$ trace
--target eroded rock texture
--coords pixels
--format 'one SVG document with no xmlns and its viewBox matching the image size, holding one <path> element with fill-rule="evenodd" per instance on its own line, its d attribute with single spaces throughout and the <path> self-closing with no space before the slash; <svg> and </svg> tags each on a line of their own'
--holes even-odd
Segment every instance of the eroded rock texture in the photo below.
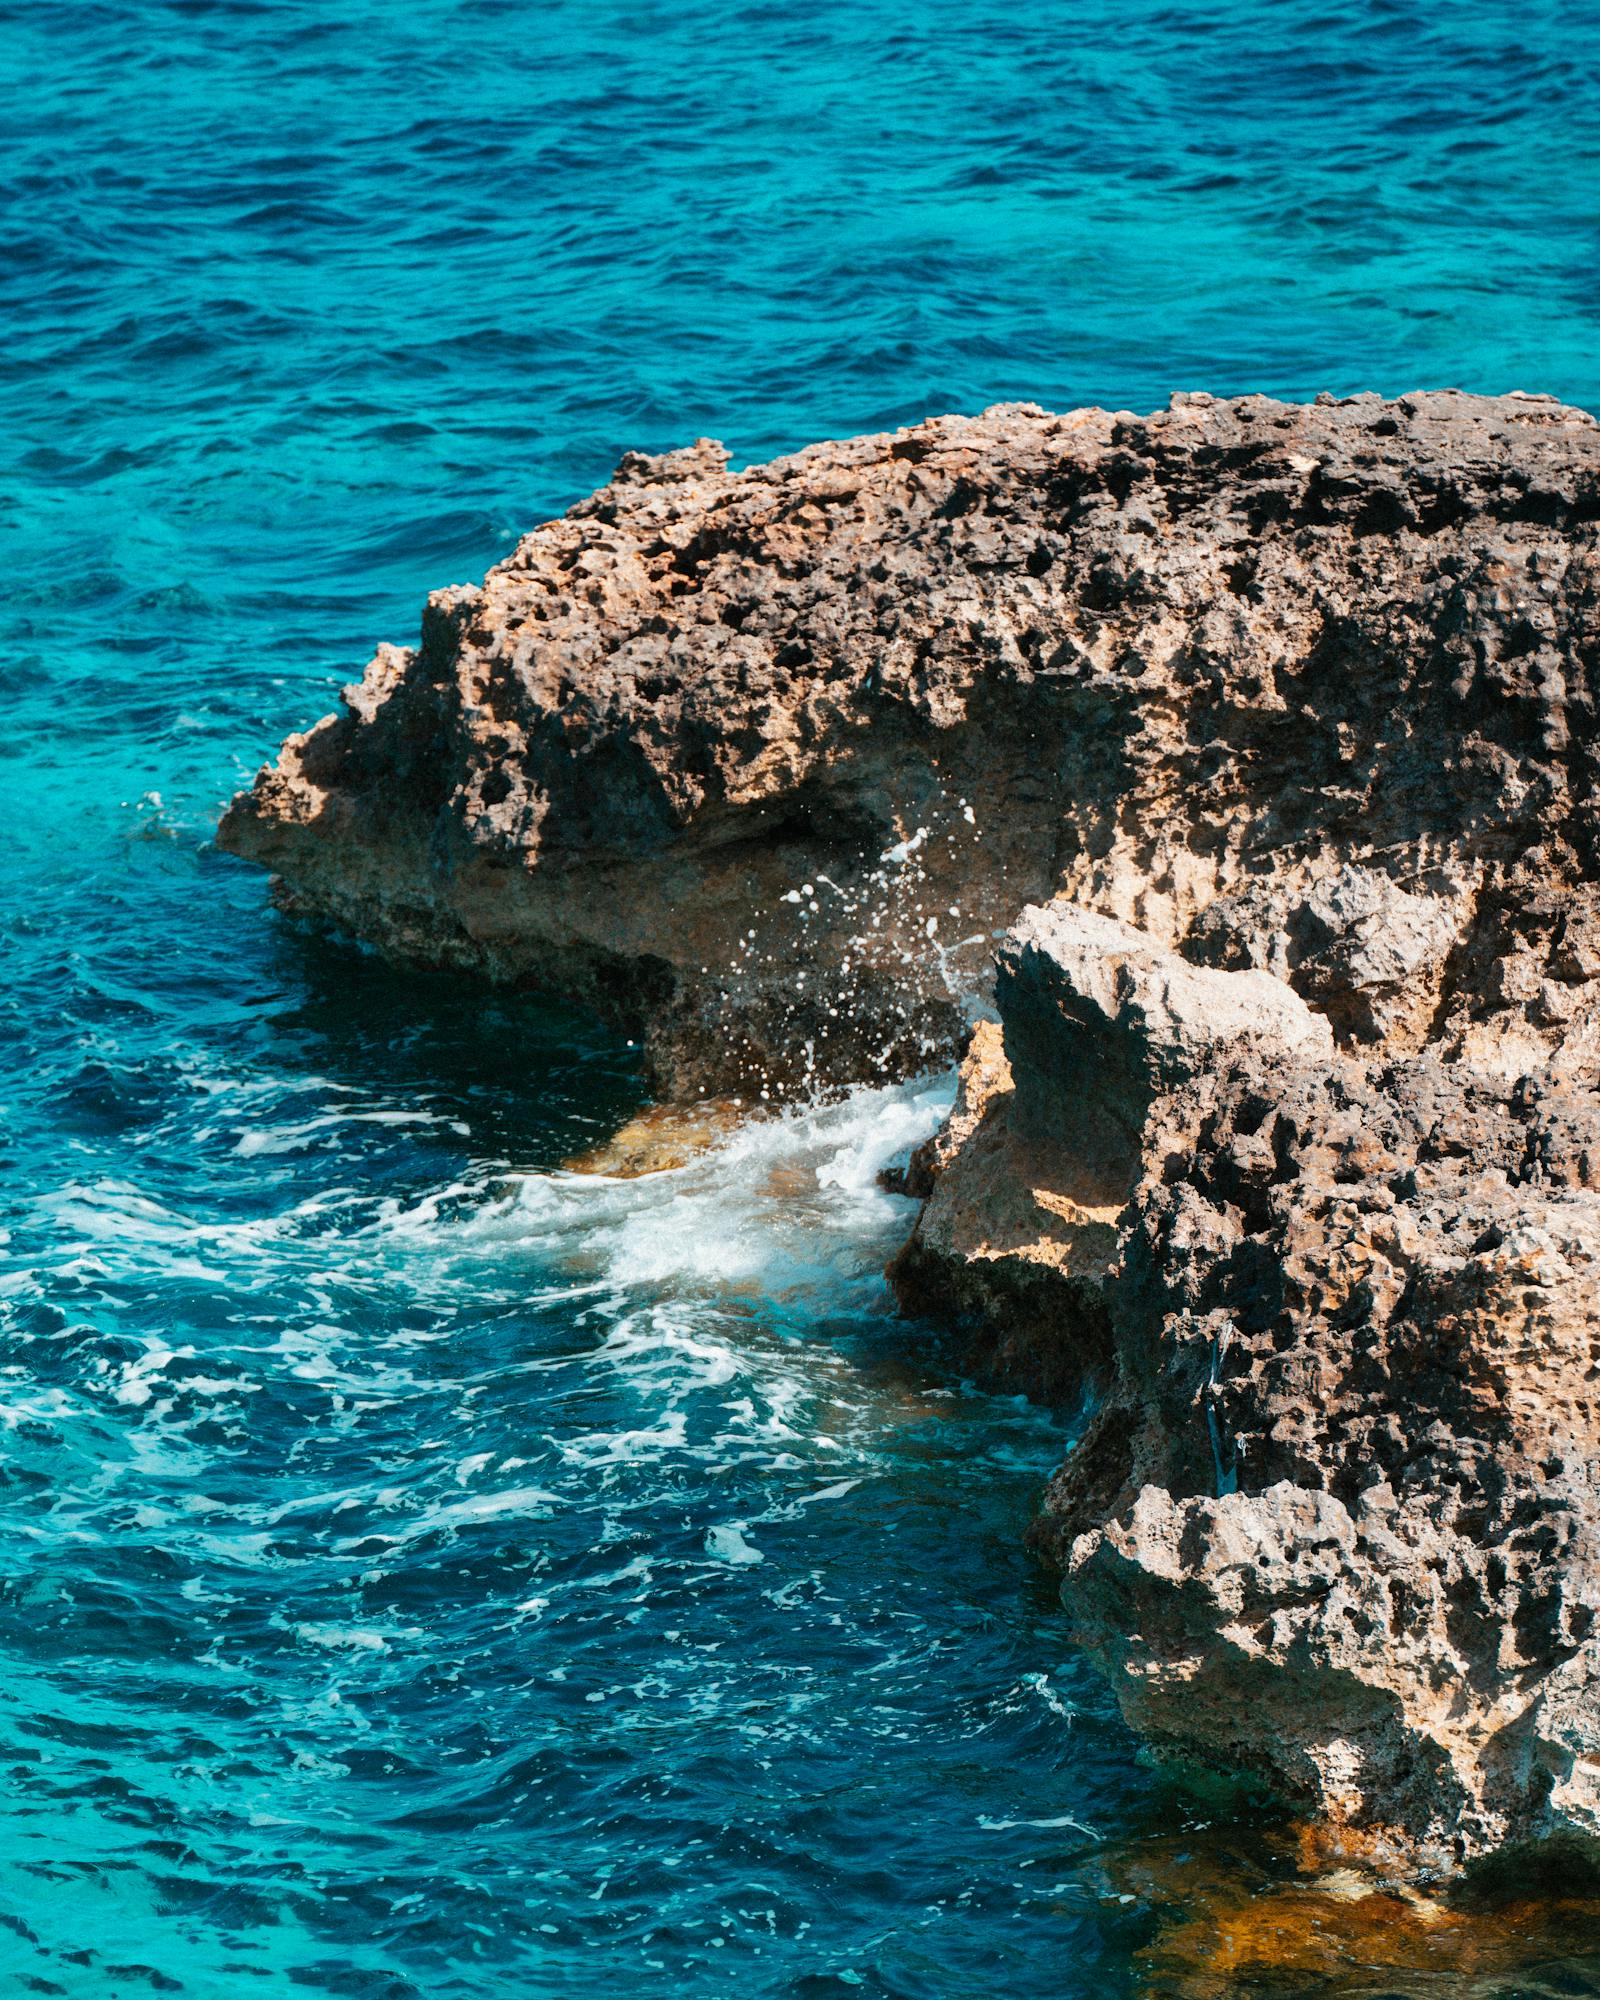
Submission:
<svg viewBox="0 0 1600 2000">
<path fill-rule="evenodd" d="M 1356 1844 L 1443 1866 L 1526 1840 L 1600 1847 L 1600 1573 L 1594 1481 L 1600 1457 L 1600 902 L 1594 704 L 1600 669 L 1600 428 L 1547 400 L 1434 395 L 1301 406 L 1188 397 L 1152 417 L 1008 407 L 730 473 L 718 447 L 625 462 L 612 485 L 530 537 L 479 586 L 434 596 L 416 649 L 384 648 L 340 714 L 292 741 L 224 820 L 222 842 L 276 870 L 283 902 L 405 956 L 576 992 L 646 1037 L 665 1091 L 677 1097 L 879 1075 L 957 1047 L 982 994 L 1000 1011 L 970 1042 L 956 1118 L 908 1172 L 928 1203 L 894 1274 L 908 1303 L 966 1317 L 1011 1378 L 1063 1398 L 1092 1387 L 1099 1413 L 1051 1488 L 1038 1538 L 1063 1566 L 1067 1605 L 1139 1727 L 1181 1751 L 1262 1770 Z"/>
<path fill-rule="evenodd" d="M 1418 905 L 1395 954 L 1393 989 L 1346 1025 L 1380 1033 L 1399 1009 L 1416 1039 L 1453 1000 L 1452 966 L 1467 949 L 1504 962 L 1538 1041 L 1542 975 L 1528 955 L 1528 896 L 1590 866 L 1594 838 L 1591 680 L 1600 624 L 1594 522 L 1600 511 L 1600 430 L 1549 400 L 1438 395 L 1311 405 L 1188 397 L 1152 417 L 1014 406 L 808 450 L 738 473 L 714 444 L 622 464 L 612 484 L 530 536 L 479 585 L 435 593 L 414 648 L 384 646 L 339 713 L 290 743 L 223 820 L 222 843 L 273 868 L 287 907 L 343 926 L 397 955 L 584 994 L 648 1041 L 665 1088 L 680 1096 L 915 1064 L 959 1037 L 958 992 L 981 976 L 991 934 L 1058 889 L 1173 943 L 1226 895 L 1206 944 L 1218 964 L 1319 963 L 1336 1023 L 1344 963 L 1319 937 L 1316 914 L 1282 907 L 1364 861 Z"/>
<path fill-rule="evenodd" d="M 930 1154 L 931 1195 L 895 1271 L 911 1303 L 980 1316 L 1003 1364 L 1022 1325 L 1032 1379 L 1059 1394 L 1091 1381 L 1101 1397 L 1084 1439 L 1052 1483 L 1034 1538 L 1059 1566 L 1077 1633 L 1107 1669 L 1135 1726 L 1184 1754 L 1259 1771 L 1347 1835 L 1356 1851 L 1439 1869 L 1521 1842 L 1600 1848 L 1600 1060 L 1580 952 L 1555 940 L 1586 935 L 1595 892 L 1575 885 L 1550 936 L 1546 970 L 1566 969 L 1565 1039 L 1536 1065 L 1475 1064 L 1451 1041 L 1414 1048 L 1415 1020 L 1395 1011 L 1387 1049 L 1352 1033 L 1342 1045 L 1306 995 L 1328 998 L 1324 968 L 1337 959 L 1342 1020 L 1368 1022 L 1418 932 L 1413 900 L 1343 872 L 1321 906 L 1344 911 L 1345 943 L 1287 967 L 1305 992 L 1263 970 L 1202 968 L 1126 926 L 1066 903 L 1028 912 L 1000 949 L 996 992 L 1003 1028 L 984 1030 L 986 1093 Z"/>
<path fill-rule="evenodd" d="M 1039 1533 L 1066 1570 L 1066 1597 L 1082 1636 L 1113 1673 L 1131 1720 L 1163 1741 L 1260 1769 L 1340 1823 L 1440 1863 L 1515 1841 L 1565 1836 L 1600 1842 L 1600 1568 L 1594 1485 L 1600 1433 L 1600 1115 L 1594 1068 L 1555 1066 L 1512 1080 L 1423 1053 L 1369 1059 L 1261 1039 L 1230 1046 L 1148 1101 L 1119 1258 L 1104 1282 L 1114 1339 L 1114 1382 L 1081 1447 L 1053 1484 Z M 1114 1075 L 1070 1019 L 1062 1021 L 1062 1065 Z"/>
<path fill-rule="evenodd" d="M 1141 1171 L 1142 1135 L 1153 1100 L 1190 1078 L 1208 1073 L 1231 1055 L 1263 1048 L 1332 1057 L 1330 1026 L 1282 982 L 1261 971 L 1222 973 L 1192 966 L 1118 920 L 1062 903 L 1028 911 L 998 950 L 996 989 L 1005 1029 L 981 1022 L 963 1062 L 954 1114 L 918 1166 L 930 1184 L 926 1208 L 889 1273 L 907 1307 L 977 1321 L 979 1356 L 989 1370 L 1052 1400 L 1103 1387 L 1112 1363 L 1107 1283 L 1118 1256 L 1118 1232 Z"/>
</svg>

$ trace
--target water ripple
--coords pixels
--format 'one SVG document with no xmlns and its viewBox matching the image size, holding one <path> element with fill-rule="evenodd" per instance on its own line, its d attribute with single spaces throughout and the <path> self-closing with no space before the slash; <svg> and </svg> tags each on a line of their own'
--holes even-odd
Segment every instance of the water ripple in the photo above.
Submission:
<svg viewBox="0 0 1600 2000">
<path fill-rule="evenodd" d="M 793 8 L 726 0 L 693 10 L 556 0 L 16 0 L 0 9 L 7 102 L 0 392 L 10 453 L 0 532 L 8 595 L 0 1054 L 0 1990 L 85 1996 L 685 1994 L 1098 1996 L 1126 1991 L 1157 1898 L 1103 1861 L 1213 1810 L 1144 1769 L 1017 1543 L 1064 1426 L 942 1373 L 931 1333 L 893 1320 L 877 1270 L 907 1216 L 874 1177 L 938 1112 L 932 1085 L 754 1128 L 654 1183 L 609 1182 L 564 1171 L 637 1104 L 632 1055 L 574 1014 L 416 979 L 272 925 L 258 880 L 208 844 L 220 802 L 442 583 L 478 576 L 528 524 L 603 479 L 624 449 L 722 435 L 740 458 L 1008 397 L 1150 408 L 1172 389 L 1526 388 L 1596 404 L 1600 107 L 1589 71 L 1593 7 L 1293 0 Z"/>
</svg>

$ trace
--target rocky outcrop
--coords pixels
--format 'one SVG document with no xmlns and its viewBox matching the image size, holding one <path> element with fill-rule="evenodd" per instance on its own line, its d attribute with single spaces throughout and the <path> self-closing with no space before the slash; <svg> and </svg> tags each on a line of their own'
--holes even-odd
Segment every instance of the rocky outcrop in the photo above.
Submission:
<svg viewBox="0 0 1600 2000">
<path fill-rule="evenodd" d="M 961 1360 L 979 1373 L 1050 1403 L 1071 1403 L 1102 1387 L 1111 1366 L 1111 1334 L 1104 1283 L 1116 1257 L 1124 1195 L 1101 1200 L 1069 1155 L 1030 1134 L 1013 1119 L 1018 1099 L 998 1024 L 981 1022 L 960 1067 L 956 1103 L 946 1126 L 913 1159 L 902 1186 L 928 1197 L 911 1237 L 890 1264 L 887 1275 L 907 1312 L 952 1325 L 962 1335 Z"/>
<path fill-rule="evenodd" d="M 997 992 L 1011 1086 L 940 1163 L 931 1198 L 906 1254 L 921 1291 L 1006 1322 L 1008 1263 L 1027 1276 L 1034 1347 L 1050 1355 L 1056 1382 L 1097 1375 L 1104 1393 L 1083 1441 L 1052 1484 L 1035 1538 L 1058 1562 L 1078 1635 L 1109 1670 L 1130 1719 L 1153 1740 L 1226 1766 L 1259 1769 L 1367 1852 L 1441 1868 L 1517 1842 L 1567 1842 L 1600 1852 L 1600 1570 L 1600 1077 L 1585 1030 L 1553 1061 L 1516 1079 L 1423 1051 L 1337 1048 L 1328 1020 L 1271 973 L 1198 968 L 1115 921 L 1061 904 L 1027 913 L 1000 953 Z M 1417 933 L 1408 903 L 1339 886 L 1360 946 L 1343 954 L 1344 990 L 1390 989 L 1393 962 Z M 1027 1200 L 1038 1240 L 982 1243 L 950 1218 L 1013 1214 Z M 1393 911 L 1394 939 L 1372 927 L 1374 906 Z"/>
<path fill-rule="evenodd" d="M 1153 416 L 1011 407 L 811 449 L 737 473 L 716 445 L 622 463 L 611 485 L 530 535 L 479 585 L 435 593 L 413 648 L 383 647 L 340 712 L 293 740 L 223 819 L 221 843 L 275 870 L 285 908 L 344 927 L 393 955 L 577 993 L 646 1040 L 663 1089 L 688 1098 L 914 1067 L 958 1043 L 993 933 L 1058 891 L 1174 944 L 1201 923 L 1213 963 L 1318 966 L 1340 1029 L 1384 1034 L 1397 1008 L 1420 1038 L 1440 1010 L 1467 1033 L 1482 993 L 1462 965 L 1527 958 L 1530 898 L 1594 864 L 1593 673 L 1600 632 L 1600 428 L 1547 399 L 1438 394 L 1300 405 L 1187 396 Z M 1335 881 L 1343 864 L 1365 867 L 1416 906 L 1368 1019 L 1339 1013 L 1349 898 Z M 1547 1038 L 1539 991 L 1527 993 L 1515 1031 L 1531 1047 Z"/>
<path fill-rule="evenodd" d="M 1600 427 L 1543 398 L 1436 395 L 1296 405 L 1183 396 L 1152 417 L 1008 407 L 731 472 L 718 446 L 623 463 L 610 486 L 528 537 L 481 585 L 436 594 L 415 649 L 384 648 L 339 713 L 294 740 L 223 820 L 222 844 L 272 867 L 286 909 L 345 927 L 394 955 L 575 993 L 644 1038 L 664 1094 L 683 1102 L 903 1071 L 958 1049 L 980 1010 L 951 1127 L 907 1169 L 927 1208 L 894 1273 L 907 1302 L 969 1323 L 989 1365 L 1057 1398 L 1093 1391 L 1097 1414 L 1050 1490 L 1037 1539 L 1060 1564 L 1073 1620 L 1146 1733 L 1180 1752 L 1264 1771 L 1352 1847 L 1441 1867 L 1526 1841 L 1600 1849 L 1600 1550 L 1596 1549 L 1600 1374 L 1600 804 L 1593 711 L 1600 677 Z M 607 1173 L 655 1158 L 653 1138 L 595 1158 Z"/>
<path fill-rule="evenodd" d="M 1334 874 L 1297 893 L 1268 878 L 1218 899 L 1199 914 L 1185 939 L 1185 948 L 1195 960 L 1221 967 L 1258 966 L 1293 982 L 1332 1022 L 1346 1041 L 1413 1048 L 1427 1042 L 1440 1006 L 1451 953 L 1465 926 L 1458 898 L 1409 894 L 1387 875 L 1346 863 Z"/>
</svg>

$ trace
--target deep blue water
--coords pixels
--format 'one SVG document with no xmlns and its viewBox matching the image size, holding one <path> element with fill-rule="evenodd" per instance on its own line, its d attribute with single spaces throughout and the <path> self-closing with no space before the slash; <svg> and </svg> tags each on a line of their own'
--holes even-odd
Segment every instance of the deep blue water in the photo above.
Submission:
<svg viewBox="0 0 1600 2000">
<path fill-rule="evenodd" d="M 1002 398 L 1154 407 L 1173 389 L 1539 388 L 1600 408 L 1600 124 L 1595 5 L 965 0 L 673 8 L 564 0 L 33 0 L 0 6 L 0 575 L 5 587 L 0 886 L 0 1992 L 114 1996 L 768 1995 L 1097 1996 L 1125 1992 L 1150 1915 L 1106 1862 L 1213 1810 L 1143 1767 L 1018 1545 L 1063 1424 L 950 1379 L 930 1335 L 891 1317 L 876 1271 L 908 1218 L 872 1172 L 937 1114 L 910 1090 L 769 1127 L 682 1173 L 619 1187 L 559 1171 L 638 1100 L 628 1051 L 555 1008 L 408 981 L 272 921 L 256 876 L 208 847 L 221 801 L 387 637 L 407 637 L 426 588 L 479 575 L 526 526 L 601 480 L 623 450 L 720 435 L 740 458 Z"/>
</svg>

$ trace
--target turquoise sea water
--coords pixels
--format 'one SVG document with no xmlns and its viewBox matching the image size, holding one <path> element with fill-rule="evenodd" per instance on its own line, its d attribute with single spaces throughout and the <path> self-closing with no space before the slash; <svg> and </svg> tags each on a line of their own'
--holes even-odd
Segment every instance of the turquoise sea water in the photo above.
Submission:
<svg viewBox="0 0 1600 2000">
<path fill-rule="evenodd" d="M 618 1186 L 559 1171 L 638 1101 L 629 1052 L 552 1006 L 407 980 L 269 919 L 259 878 L 209 848 L 221 801 L 387 637 L 407 637 L 426 588 L 479 575 L 520 530 L 601 480 L 623 450 L 719 434 L 740 458 L 1007 397 L 1153 407 L 1172 389 L 1531 388 L 1600 407 L 1600 122 L 1594 5 L 1016 4 L 632 6 L 501 0 L 16 0 L 0 6 L 0 573 L 7 600 L 0 777 L 0 1993 L 199 1996 L 906 1995 L 1123 1994 L 1154 1914 L 1112 1862 L 1218 1811 L 1145 1769 L 1018 1544 L 1065 1425 L 945 1373 L 934 1330 L 895 1321 L 876 1273 L 909 1216 L 873 1174 L 938 1116 L 932 1086 L 790 1117 L 679 1174 Z"/>
</svg>

